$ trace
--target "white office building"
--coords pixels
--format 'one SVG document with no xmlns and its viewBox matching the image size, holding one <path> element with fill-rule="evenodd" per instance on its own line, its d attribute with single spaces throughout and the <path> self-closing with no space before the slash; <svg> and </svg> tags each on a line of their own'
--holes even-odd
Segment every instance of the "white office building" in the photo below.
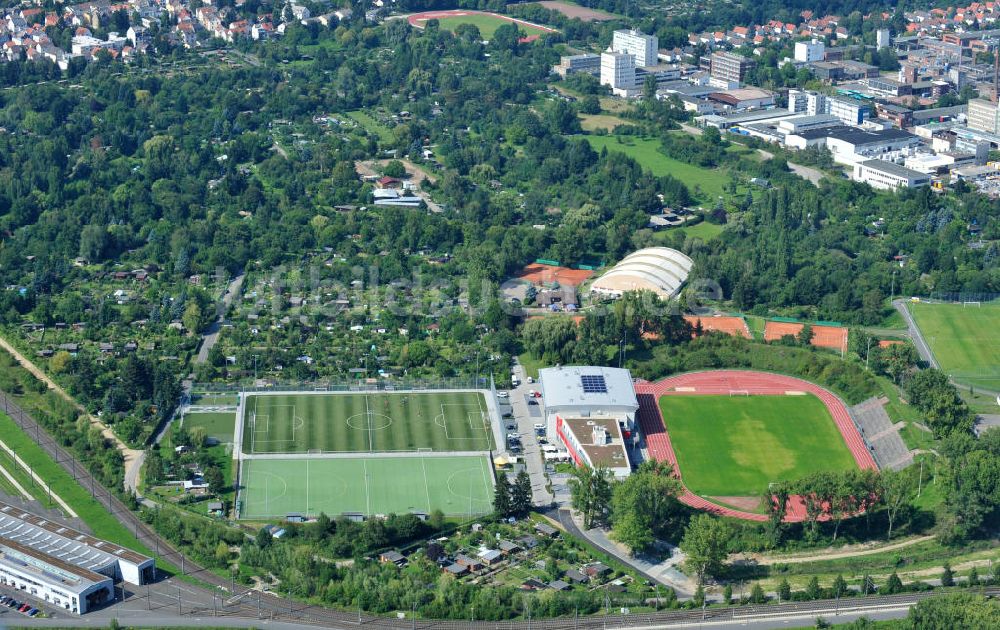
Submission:
<svg viewBox="0 0 1000 630">
<path fill-rule="evenodd" d="M 539 381 L 543 395 L 547 434 L 550 440 L 569 451 L 571 457 L 578 465 L 605 466 L 620 477 L 629 474 L 628 446 L 636 440 L 636 415 L 639 406 L 629 370 L 595 366 L 562 366 L 539 369 Z"/>
<path fill-rule="evenodd" d="M 848 125 L 860 125 L 868 117 L 870 110 L 867 104 L 857 100 L 850 98 L 827 97 L 825 100 L 825 112 L 835 116 Z"/>
<path fill-rule="evenodd" d="M 635 66 L 640 67 L 654 66 L 658 64 L 658 38 L 654 35 L 647 35 L 637 30 L 616 30 L 613 34 L 611 49 L 613 52 L 628 53 L 635 56 Z"/>
<path fill-rule="evenodd" d="M 866 183 L 874 188 L 884 190 L 892 190 L 929 185 L 931 180 L 929 175 L 914 170 L 891 162 L 880 160 L 868 160 L 854 165 L 852 177 L 855 181 Z"/>
<path fill-rule="evenodd" d="M 826 98 L 824 94 L 817 92 L 793 89 L 788 91 L 788 110 L 793 113 L 803 114 L 813 116 L 827 113 L 826 108 Z"/>
<path fill-rule="evenodd" d="M 878 50 L 889 47 L 891 44 L 891 40 L 890 33 L 889 29 L 884 28 L 876 30 L 876 45 Z"/>
<path fill-rule="evenodd" d="M 794 48 L 794 59 L 798 62 L 808 63 L 812 62 L 823 61 L 825 57 L 825 43 L 815 38 L 810 41 L 796 42 Z"/>
<path fill-rule="evenodd" d="M 613 93 L 622 96 L 629 96 L 634 94 L 636 90 L 636 73 L 635 56 L 629 53 L 609 51 L 601 54 L 600 84 L 611 86 Z"/>
</svg>

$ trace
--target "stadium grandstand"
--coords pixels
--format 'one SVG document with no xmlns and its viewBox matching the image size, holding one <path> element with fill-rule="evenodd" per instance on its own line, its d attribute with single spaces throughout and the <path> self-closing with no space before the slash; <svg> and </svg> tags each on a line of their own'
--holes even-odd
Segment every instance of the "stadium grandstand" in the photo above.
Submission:
<svg viewBox="0 0 1000 630">
<path fill-rule="evenodd" d="M 693 260 L 681 252 L 670 248 L 654 247 L 639 250 L 630 254 L 595 281 L 591 287 L 593 293 L 616 298 L 628 291 L 649 290 L 664 298 L 671 298 L 678 294 L 693 266 Z"/>
</svg>

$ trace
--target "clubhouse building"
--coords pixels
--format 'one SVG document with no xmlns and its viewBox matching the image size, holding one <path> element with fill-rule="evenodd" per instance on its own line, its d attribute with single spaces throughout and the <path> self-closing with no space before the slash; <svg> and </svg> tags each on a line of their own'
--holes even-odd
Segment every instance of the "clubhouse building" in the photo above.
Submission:
<svg viewBox="0 0 1000 630">
<path fill-rule="evenodd" d="M 543 395 L 546 432 L 550 440 L 559 447 L 567 450 L 571 459 L 578 465 L 608 468 L 618 479 L 628 476 L 632 469 L 628 449 L 637 442 L 636 415 L 639 407 L 630 373 L 624 369 L 589 366 L 563 366 L 539 369 L 539 381 Z"/>
<path fill-rule="evenodd" d="M 0 584 L 19 590 L 51 606 L 78 615 L 114 601 L 114 582 L 121 580 L 137 585 L 153 582 L 155 575 L 154 559 L 107 541 L 98 539 L 75 529 L 53 522 L 12 505 L 0 501 Z"/>
</svg>

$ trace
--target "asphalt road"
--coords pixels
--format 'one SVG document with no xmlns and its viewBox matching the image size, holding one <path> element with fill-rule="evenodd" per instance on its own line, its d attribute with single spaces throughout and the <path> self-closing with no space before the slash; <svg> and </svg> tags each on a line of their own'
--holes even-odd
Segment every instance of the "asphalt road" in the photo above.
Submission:
<svg viewBox="0 0 1000 630">
<path fill-rule="evenodd" d="M 217 309 L 217 318 L 209 327 L 203 335 L 203 339 L 197 356 L 195 360 L 196 365 L 206 363 L 210 349 L 217 343 L 223 322 L 230 306 L 235 298 L 240 294 L 245 276 L 242 272 L 234 277 L 228 286 Z"/>
<path fill-rule="evenodd" d="M 939 365 L 933 355 L 928 345 L 923 337 L 903 299 L 896 299 L 892 301 L 893 307 L 900 313 L 907 325 L 911 339 L 915 346 L 921 359 L 933 367 L 939 369 Z"/>
<path fill-rule="evenodd" d="M 512 408 L 517 427 L 517 432 L 521 439 L 523 451 L 521 455 L 532 483 L 533 503 L 536 507 L 543 508 L 553 505 L 554 497 L 548 489 L 544 468 L 544 461 L 534 427 L 535 423 L 544 422 L 544 417 L 540 414 L 541 405 L 528 405 L 528 394 L 531 389 L 538 390 L 540 385 L 527 383 L 527 375 L 523 366 L 517 362 L 512 371 L 520 380 L 521 384 L 517 387 L 509 390 L 509 402 Z"/>
</svg>

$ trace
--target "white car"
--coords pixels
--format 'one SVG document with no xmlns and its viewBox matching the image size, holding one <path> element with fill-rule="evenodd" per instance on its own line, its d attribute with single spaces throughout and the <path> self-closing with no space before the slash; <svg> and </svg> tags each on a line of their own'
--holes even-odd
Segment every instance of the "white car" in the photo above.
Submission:
<svg viewBox="0 0 1000 630">
<path fill-rule="evenodd" d="M 497 397 L 500 398 L 505 399 L 509 397 L 509 393 L 506 391 L 501 391 L 497 392 Z"/>
</svg>

